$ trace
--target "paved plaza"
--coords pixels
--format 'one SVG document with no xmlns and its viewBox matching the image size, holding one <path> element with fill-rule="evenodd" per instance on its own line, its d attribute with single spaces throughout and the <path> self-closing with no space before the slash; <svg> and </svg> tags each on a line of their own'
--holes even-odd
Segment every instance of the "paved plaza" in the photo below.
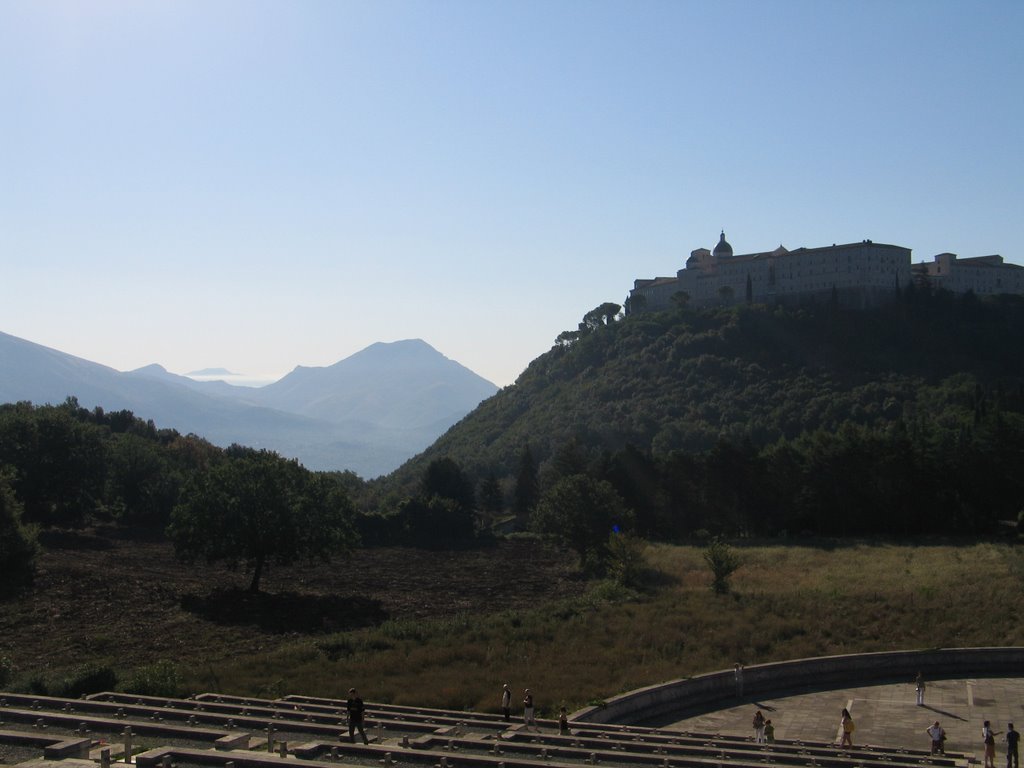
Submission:
<svg viewBox="0 0 1024 768">
<path fill-rule="evenodd" d="M 982 748 L 980 735 L 983 721 L 990 720 L 995 731 L 1005 732 L 1007 723 L 1012 721 L 1018 731 L 1024 729 L 1024 678 L 979 678 L 928 681 L 923 706 L 917 706 L 914 683 L 869 686 L 761 699 L 748 699 L 737 706 L 682 720 L 659 722 L 662 727 L 743 736 L 752 734 L 751 720 L 757 708 L 773 721 L 778 739 L 838 742 L 840 713 L 845 706 L 850 712 L 856 725 L 854 744 L 923 749 L 929 748 L 930 741 L 924 730 L 938 720 L 947 733 L 947 748 L 951 751 L 975 753 L 980 763 Z M 1005 757 L 1001 734 L 997 739 L 997 766 Z"/>
</svg>

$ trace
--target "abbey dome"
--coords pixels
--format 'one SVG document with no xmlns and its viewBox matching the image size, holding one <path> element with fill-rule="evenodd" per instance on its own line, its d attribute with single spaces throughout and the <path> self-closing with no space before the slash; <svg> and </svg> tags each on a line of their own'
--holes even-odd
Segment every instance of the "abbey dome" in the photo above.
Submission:
<svg viewBox="0 0 1024 768">
<path fill-rule="evenodd" d="M 712 255 L 717 258 L 726 257 L 733 257 L 733 247 L 725 240 L 724 229 L 721 233 L 719 242 L 712 251 Z"/>
</svg>

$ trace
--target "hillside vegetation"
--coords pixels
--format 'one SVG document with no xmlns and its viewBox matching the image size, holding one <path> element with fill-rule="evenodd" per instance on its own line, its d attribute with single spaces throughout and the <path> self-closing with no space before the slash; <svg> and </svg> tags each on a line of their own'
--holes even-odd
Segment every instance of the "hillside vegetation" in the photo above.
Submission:
<svg viewBox="0 0 1024 768">
<path fill-rule="evenodd" d="M 756 542 L 734 547 L 740 561 L 729 595 L 715 594 L 700 546 L 650 545 L 645 552 L 649 570 L 639 591 L 573 578 L 572 559 L 531 539 L 513 539 L 494 549 L 441 553 L 389 548 L 356 551 L 345 564 L 297 568 L 277 576 L 278 594 L 251 595 L 232 587 L 233 579 L 218 568 L 180 568 L 167 544 L 100 537 L 88 533 L 50 537 L 35 590 L 4 602 L 0 617 L 0 689 L 67 695 L 117 688 L 141 694 L 174 695 L 210 691 L 265 697 L 293 693 L 341 697 L 354 685 L 371 701 L 496 711 L 501 682 L 534 689 L 542 712 L 550 716 L 563 703 L 571 709 L 636 687 L 745 664 L 840 653 L 1018 644 L 1024 633 L 1024 613 L 1006 610 L 1024 590 L 1024 548 L 1001 543 L 921 541 L 913 543 L 810 541 L 788 547 Z"/>
<path fill-rule="evenodd" d="M 572 709 L 637 687 L 744 664 L 844 653 L 937 647 L 1014 645 L 1024 633 L 1024 616 L 1000 607 L 1016 600 L 1024 584 L 1024 555 L 1018 547 L 985 543 L 902 545 L 856 542 L 846 546 L 739 547 L 741 566 L 734 576 L 732 595 L 715 595 L 699 548 L 656 545 L 647 550 L 652 585 L 639 596 L 601 583 L 584 596 L 513 608 L 496 601 L 488 611 L 389 622 L 341 634 L 295 639 L 265 653 L 238 656 L 217 666 L 216 676 L 198 666 L 184 677 L 185 691 L 219 689 L 242 694 L 299 691 L 312 695 L 340 696 L 353 684 L 373 701 L 496 711 L 501 682 L 534 689 L 541 709 L 550 716 L 563 703 Z"/>
<path fill-rule="evenodd" d="M 910 292 L 890 306 L 857 313 L 830 305 L 791 310 L 758 307 L 618 316 L 614 305 L 602 305 L 526 370 L 517 383 L 489 399 L 427 451 L 384 482 L 367 484 L 351 473 L 313 473 L 270 452 L 235 446 L 224 449 L 119 411 L 24 403 L 0 405 L 0 687 L 74 694 L 117 685 L 141 693 L 210 690 L 263 696 L 291 691 L 336 696 L 356 684 L 373 700 L 493 709 L 501 680 L 533 686 L 547 712 L 662 680 L 747 663 L 834 653 L 1020 642 L 1022 613 L 1003 610 L 1024 587 L 1022 549 L 992 537 L 1024 502 L 1024 300 L 1008 297 L 990 301 Z M 719 544 L 736 552 L 738 567 L 718 595 L 705 556 Z M 487 524 L 514 522 L 560 541 L 556 549 L 536 535 L 501 537 Z M 112 632 L 111 617 L 129 617 L 141 631 Z M 223 564 L 253 573 L 248 592 L 239 576 L 221 573 Z"/>
<path fill-rule="evenodd" d="M 645 313 L 582 323 L 579 332 L 562 334 L 554 348 L 534 361 L 515 383 L 488 400 L 383 483 L 383 492 L 400 493 L 411 486 L 429 462 L 450 457 L 474 480 L 497 477 L 512 505 L 525 447 L 537 463 L 542 488 L 573 472 L 608 480 L 636 514 L 641 534 L 675 538 L 702 528 L 732 534 L 805 530 L 830 534 L 940 530 L 970 532 L 990 529 L 996 519 L 1015 518 L 1024 500 L 1024 300 L 1008 295 L 991 300 L 908 291 L 890 306 L 856 311 L 829 304 L 790 309 L 749 306 L 718 310 Z"/>
</svg>

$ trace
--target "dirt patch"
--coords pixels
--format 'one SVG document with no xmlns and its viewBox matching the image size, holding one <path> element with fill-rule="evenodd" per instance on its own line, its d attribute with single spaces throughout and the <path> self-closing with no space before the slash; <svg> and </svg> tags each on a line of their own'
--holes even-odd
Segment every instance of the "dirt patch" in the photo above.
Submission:
<svg viewBox="0 0 1024 768">
<path fill-rule="evenodd" d="M 88 663 L 108 664 L 121 671 L 162 659 L 183 663 L 213 664 L 228 656 L 270 648 L 298 636 L 343 631 L 378 624 L 386 620 L 489 613 L 511 609 L 526 609 L 541 602 L 580 594 L 585 586 L 575 572 L 573 555 L 525 539 L 506 541 L 485 549 L 446 551 L 388 548 L 359 550 L 343 561 L 271 570 L 264 578 L 262 595 L 246 593 L 247 576 L 215 566 L 181 564 L 167 542 L 132 541 L 101 535 L 78 534 L 54 539 L 41 556 L 35 585 L 29 593 L 0 602 L 0 653 L 13 659 L 18 677 L 48 674 Z"/>
</svg>

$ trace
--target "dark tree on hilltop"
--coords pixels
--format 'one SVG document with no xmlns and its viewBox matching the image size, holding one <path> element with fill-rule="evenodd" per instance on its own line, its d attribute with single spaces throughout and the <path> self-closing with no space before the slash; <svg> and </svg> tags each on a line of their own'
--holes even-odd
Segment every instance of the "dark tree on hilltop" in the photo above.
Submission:
<svg viewBox="0 0 1024 768">
<path fill-rule="evenodd" d="M 613 323 L 621 310 L 621 305 L 611 302 L 605 302 L 584 315 L 581 328 L 592 329 L 605 325 L 609 325 Z"/>
<path fill-rule="evenodd" d="M 355 540 L 351 525 L 352 509 L 347 496 L 338 484 L 323 476 L 314 476 L 293 460 L 286 460 L 274 453 L 233 447 L 228 450 L 229 460 L 197 476 L 183 492 L 183 500 L 174 510 L 168 532 L 178 555 L 187 561 L 225 562 L 230 569 L 243 565 L 253 573 L 249 591 L 257 592 L 265 569 L 270 563 L 288 565 L 301 558 L 319 558 L 325 560 L 350 548 Z"/>
</svg>

